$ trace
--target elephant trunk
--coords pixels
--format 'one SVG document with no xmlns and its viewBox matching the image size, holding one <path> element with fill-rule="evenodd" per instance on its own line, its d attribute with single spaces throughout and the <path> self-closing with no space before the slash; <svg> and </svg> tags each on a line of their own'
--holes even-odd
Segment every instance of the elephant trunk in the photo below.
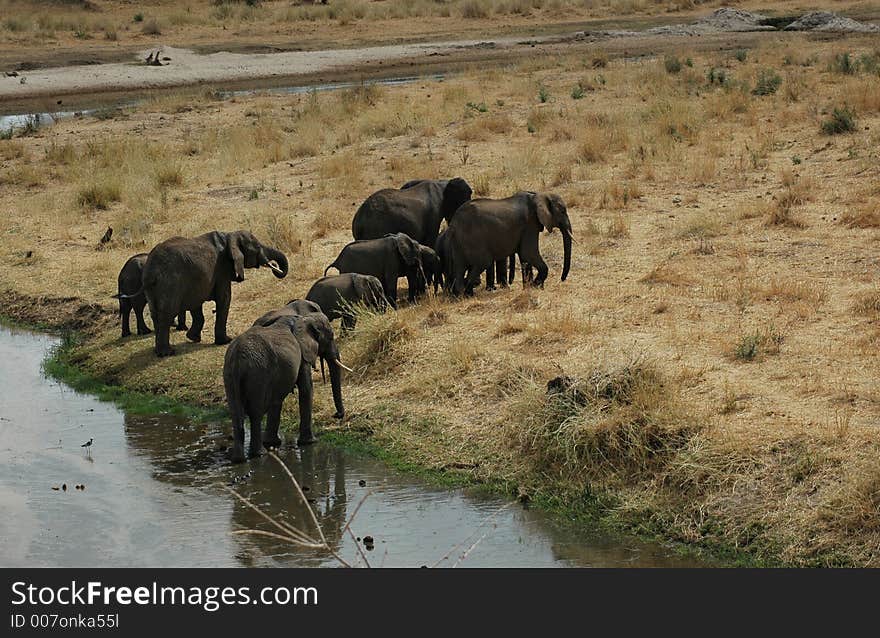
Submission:
<svg viewBox="0 0 880 638">
<path fill-rule="evenodd" d="M 564 254 L 563 269 L 561 277 L 561 281 L 565 281 L 569 273 L 571 261 L 572 237 L 570 225 L 560 229 L 562 233 Z"/>
<path fill-rule="evenodd" d="M 341 388 L 341 368 L 336 357 L 330 357 L 326 359 L 330 374 L 333 399 L 336 411 L 335 418 L 343 418 L 345 414 Z"/>
<path fill-rule="evenodd" d="M 278 264 L 279 270 L 272 268 L 273 273 L 278 279 L 283 278 L 288 274 L 289 264 L 285 255 L 280 251 L 273 248 L 265 248 L 264 251 L 267 261 L 274 261 Z"/>
</svg>

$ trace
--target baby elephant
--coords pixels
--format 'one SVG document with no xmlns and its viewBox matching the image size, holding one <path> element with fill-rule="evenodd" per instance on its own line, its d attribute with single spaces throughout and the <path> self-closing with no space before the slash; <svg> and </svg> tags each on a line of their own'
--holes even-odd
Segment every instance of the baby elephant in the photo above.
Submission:
<svg viewBox="0 0 880 638">
<path fill-rule="evenodd" d="M 315 442 L 312 430 L 312 371 L 319 356 L 329 361 L 332 370 L 339 365 L 339 352 L 329 320 L 321 313 L 306 315 L 283 315 L 270 324 L 254 326 L 232 341 L 225 354 L 223 376 L 226 394 L 233 425 L 233 447 L 231 455 L 233 462 L 244 462 L 244 419 L 249 419 L 251 432 L 249 452 L 252 457 L 260 455 L 263 443 L 268 447 L 280 446 L 279 428 L 283 401 L 297 386 L 300 418 L 298 446 Z M 261 433 L 262 419 L 267 415 L 265 438 Z M 334 391 L 339 381 L 339 375 L 334 376 Z"/>
<path fill-rule="evenodd" d="M 147 326 L 144 320 L 144 309 L 147 303 L 146 297 L 142 290 L 142 274 L 148 255 L 147 253 L 141 253 L 131 257 L 124 265 L 118 276 L 118 290 L 119 306 L 122 329 L 122 338 L 130 336 L 130 320 L 131 310 L 135 312 L 138 336 L 149 334 L 153 331 Z M 180 331 L 187 330 L 185 310 L 178 315 L 176 329 Z M 129 297 L 122 295 L 135 295 Z"/>
<path fill-rule="evenodd" d="M 330 321 L 341 317 L 343 330 L 352 330 L 356 324 L 356 317 L 351 306 L 360 303 L 368 308 L 382 312 L 386 309 L 387 305 L 381 282 L 374 276 L 355 273 L 346 273 L 334 276 L 325 276 L 315 282 L 307 294 L 306 299 L 318 304 Z"/>
</svg>

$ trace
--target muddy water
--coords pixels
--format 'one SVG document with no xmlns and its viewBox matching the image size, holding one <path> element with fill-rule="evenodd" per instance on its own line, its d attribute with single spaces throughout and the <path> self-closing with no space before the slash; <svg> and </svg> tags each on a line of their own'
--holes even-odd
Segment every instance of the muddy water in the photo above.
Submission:
<svg viewBox="0 0 880 638">
<path fill-rule="evenodd" d="M 56 338 L 0 327 L 0 540 L 0 566 L 330 566 L 338 564 L 326 553 L 299 549 L 269 538 L 234 536 L 232 530 L 265 526 L 255 513 L 240 504 L 220 486 L 233 483 L 236 490 L 270 512 L 298 525 L 305 525 L 306 513 L 275 463 L 268 457 L 231 467 L 223 451 L 229 440 L 224 424 L 198 424 L 170 415 L 134 416 L 43 377 L 40 365 Z M 449 566 L 475 541 L 485 535 L 460 566 L 698 566 L 696 560 L 679 557 L 664 547 L 592 534 L 550 521 L 546 516 L 517 504 L 500 510 L 508 501 L 466 490 L 437 489 L 410 475 L 395 472 L 374 460 L 353 456 L 326 444 L 299 450 L 285 449 L 282 456 L 307 491 L 330 543 L 345 560 L 356 561 L 355 541 L 342 534 L 343 525 L 365 493 L 370 493 L 351 526 L 358 536 L 372 535 L 375 548 L 366 554 L 374 565 L 417 566 L 438 562 Z M 90 439 L 95 439 L 90 451 L 79 446 Z M 464 541 L 462 548 L 450 554 L 451 549 Z"/>
<path fill-rule="evenodd" d="M 135 107 L 145 102 L 145 99 L 134 99 L 129 98 L 122 100 L 114 100 L 90 101 L 78 106 L 75 110 L 71 108 L 48 112 L 3 114 L 3 106 L 0 104 L 0 135 L 16 134 L 26 129 L 36 129 L 50 126 L 59 120 L 92 115 L 101 110 Z M 215 93 L 218 99 L 226 99 L 234 97 L 245 97 L 257 94 L 278 95 L 294 95 L 353 88 L 362 85 L 400 86 L 419 81 L 433 81 L 442 80 L 445 76 L 438 74 L 421 76 L 412 76 L 355 82 L 346 82 L 233 90 L 220 90 Z"/>
</svg>

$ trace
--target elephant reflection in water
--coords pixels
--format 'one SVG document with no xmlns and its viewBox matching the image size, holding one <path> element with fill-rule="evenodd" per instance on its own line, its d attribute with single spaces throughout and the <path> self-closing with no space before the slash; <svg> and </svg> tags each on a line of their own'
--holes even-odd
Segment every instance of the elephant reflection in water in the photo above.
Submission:
<svg viewBox="0 0 880 638">
<path fill-rule="evenodd" d="M 320 445 L 305 447 L 281 457 L 302 488 L 317 519 L 331 551 L 338 553 L 343 543 L 343 532 L 348 513 L 346 487 L 346 457 L 341 451 Z M 241 494 L 250 499 L 268 514 L 304 532 L 313 538 L 319 537 L 306 507 L 290 482 L 279 477 L 276 462 L 267 456 L 250 463 L 258 465 L 251 479 L 235 489 Z M 285 563 L 307 566 L 320 564 L 328 555 L 320 550 L 304 549 L 267 536 L 236 536 L 246 551 Z M 235 529 L 272 529 L 265 520 L 249 508 L 237 502 L 233 503 L 231 527 Z"/>
</svg>

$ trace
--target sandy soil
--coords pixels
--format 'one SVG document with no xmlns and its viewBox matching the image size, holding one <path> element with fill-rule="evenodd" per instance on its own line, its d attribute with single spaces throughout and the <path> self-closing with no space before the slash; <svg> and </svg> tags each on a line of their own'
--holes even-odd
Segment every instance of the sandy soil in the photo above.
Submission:
<svg viewBox="0 0 880 638">
<path fill-rule="evenodd" d="M 292 84 L 339 79 L 347 76 L 398 75 L 407 67 L 416 67 L 408 72 L 424 72 L 433 66 L 445 70 L 470 63 L 494 60 L 510 61 L 528 55 L 551 55 L 569 53 L 574 49 L 611 45 L 614 54 L 627 56 L 656 54 L 657 49 L 686 46 L 699 50 L 749 45 L 759 36 L 782 37 L 778 30 L 761 24 L 765 15 L 736 9 L 722 8 L 691 21 L 651 27 L 642 31 L 624 30 L 591 30 L 536 36 L 514 35 L 494 38 L 394 44 L 354 48 L 329 48 L 321 50 L 263 52 L 265 47 L 252 50 L 237 44 L 239 51 L 219 51 L 207 54 L 196 50 L 160 45 L 129 53 L 129 59 L 105 64 L 76 64 L 31 70 L 0 77 L 0 103 L 17 103 L 65 96 L 113 92 L 127 93 L 203 84 L 250 85 Z M 825 13 L 804 16 L 814 33 L 873 32 L 876 26 Z M 166 60 L 161 67 L 144 64 L 146 57 L 160 51 Z M 635 27 L 644 27 L 644 20 L 630 20 Z M 71 62 L 70 58 L 51 58 Z"/>
</svg>

